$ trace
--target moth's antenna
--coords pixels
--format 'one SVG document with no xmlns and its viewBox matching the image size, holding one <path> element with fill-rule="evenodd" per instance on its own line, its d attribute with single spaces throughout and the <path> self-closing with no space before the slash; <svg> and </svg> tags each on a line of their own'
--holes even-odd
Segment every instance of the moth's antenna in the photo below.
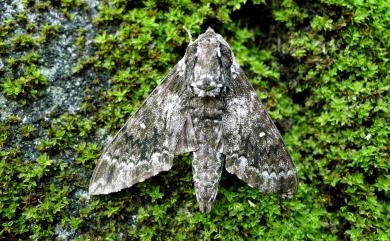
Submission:
<svg viewBox="0 0 390 241">
<path fill-rule="evenodd" d="M 190 41 L 190 43 L 189 43 L 190 45 L 193 41 L 192 40 L 192 36 L 189 30 L 184 26 L 183 27 L 184 29 L 187 33 L 189 37 Z"/>
</svg>

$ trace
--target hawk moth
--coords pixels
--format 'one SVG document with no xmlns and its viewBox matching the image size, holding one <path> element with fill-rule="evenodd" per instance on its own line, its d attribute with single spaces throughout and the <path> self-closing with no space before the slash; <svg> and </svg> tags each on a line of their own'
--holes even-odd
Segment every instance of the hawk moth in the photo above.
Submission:
<svg viewBox="0 0 390 241">
<path fill-rule="evenodd" d="M 210 28 L 187 46 L 185 55 L 120 130 L 101 155 L 90 182 L 89 193 L 93 195 L 112 193 L 131 186 L 163 171 L 167 171 L 172 167 L 174 157 L 187 152 L 191 153 L 193 176 L 197 201 L 202 212 L 210 212 L 212 204 L 216 198 L 223 167 L 228 171 L 263 193 L 276 194 L 284 198 L 289 197 L 296 191 L 298 182 L 296 169 L 279 132 L 271 119 L 264 109 L 253 88 L 237 63 L 229 44 Z"/>
</svg>

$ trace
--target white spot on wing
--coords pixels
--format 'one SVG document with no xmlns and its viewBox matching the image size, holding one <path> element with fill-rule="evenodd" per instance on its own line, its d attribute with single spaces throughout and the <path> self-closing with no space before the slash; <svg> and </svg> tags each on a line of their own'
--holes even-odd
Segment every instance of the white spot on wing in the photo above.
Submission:
<svg viewBox="0 0 390 241">
<path fill-rule="evenodd" d="M 144 123 L 140 123 L 140 127 L 143 129 L 147 128 L 146 127 Z"/>
</svg>

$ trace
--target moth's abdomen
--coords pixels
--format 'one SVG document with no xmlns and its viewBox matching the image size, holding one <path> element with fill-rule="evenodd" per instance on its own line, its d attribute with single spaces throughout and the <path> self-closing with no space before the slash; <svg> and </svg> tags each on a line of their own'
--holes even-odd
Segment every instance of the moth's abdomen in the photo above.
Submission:
<svg viewBox="0 0 390 241">
<path fill-rule="evenodd" d="M 192 110 L 192 115 L 195 134 L 198 146 L 198 149 L 192 153 L 192 161 L 193 177 L 196 195 L 201 211 L 206 213 L 210 212 L 212 204 L 216 198 L 224 160 L 223 149 L 222 120 L 221 116 L 222 112 L 221 108 L 222 104 L 220 100 L 212 98 L 207 100 L 204 98 L 195 98 L 192 103 L 195 104 Z"/>
<path fill-rule="evenodd" d="M 206 213 L 210 212 L 212 205 L 216 198 L 223 165 L 223 155 L 215 150 L 211 149 L 209 145 L 203 143 L 197 151 L 192 153 L 192 161 L 193 177 L 195 188 L 196 195 L 200 208 L 202 212 Z"/>
</svg>

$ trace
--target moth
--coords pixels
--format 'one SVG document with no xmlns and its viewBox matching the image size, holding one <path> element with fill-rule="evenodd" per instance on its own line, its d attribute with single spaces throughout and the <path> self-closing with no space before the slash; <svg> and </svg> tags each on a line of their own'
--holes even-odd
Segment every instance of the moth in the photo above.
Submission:
<svg viewBox="0 0 390 241">
<path fill-rule="evenodd" d="M 89 193 L 93 195 L 112 193 L 131 186 L 161 172 L 170 170 L 173 164 L 174 157 L 188 152 L 191 154 L 193 178 L 197 200 L 201 212 L 209 213 L 216 198 L 223 168 L 259 191 L 268 194 L 277 194 L 283 198 L 290 198 L 297 189 L 298 180 L 295 166 L 278 130 L 260 102 L 255 91 L 239 66 L 228 43 L 218 34 L 210 28 L 187 46 L 185 55 L 119 131 L 101 155 L 90 181 Z"/>
</svg>

